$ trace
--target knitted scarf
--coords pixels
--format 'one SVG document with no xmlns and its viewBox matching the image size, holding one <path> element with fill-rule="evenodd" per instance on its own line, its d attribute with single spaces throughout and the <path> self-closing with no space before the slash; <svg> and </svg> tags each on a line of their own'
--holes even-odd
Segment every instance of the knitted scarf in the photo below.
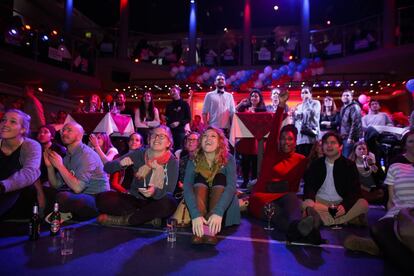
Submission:
<svg viewBox="0 0 414 276">
<path fill-rule="evenodd" d="M 200 173 L 206 180 L 209 186 L 211 187 L 215 176 L 218 172 L 222 166 L 215 160 L 212 166 L 210 167 L 207 161 L 205 156 L 203 154 L 196 164 L 195 171 L 196 173 Z"/>
<path fill-rule="evenodd" d="M 148 149 L 145 153 L 145 164 L 139 168 L 136 174 L 136 178 L 145 180 L 147 175 L 152 171 L 152 174 L 150 180 L 150 185 L 160 189 L 163 189 L 165 177 L 164 165 L 167 164 L 171 156 L 171 152 L 168 150 L 163 154 L 154 158 L 154 154 L 152 150 Z M 168 185 L 168 183 L 165 184 Z"/>
</svg>

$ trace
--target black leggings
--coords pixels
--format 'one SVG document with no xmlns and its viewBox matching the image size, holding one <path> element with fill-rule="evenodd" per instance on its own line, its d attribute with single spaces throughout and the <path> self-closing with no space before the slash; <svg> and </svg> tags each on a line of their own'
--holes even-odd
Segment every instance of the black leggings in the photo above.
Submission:
<svg viewBox="0 0 414 276">
<path fill-rule="evenodd" d="M 376 243 L 379 247 L 383 253 L 385 257 L 395 264 L 403 271 L 406 273 L 412 273 L 414 270 L 414 253 L 412 252 L 398 240 L 397 236 L 394 233 L 394 218 L 386 218 L 381 220 L 374 224 L 371 228 L 371 234 Z"/>
<path fill-rule="evenodd" d="M 152 220 L 155 218 L 168 218 L 175 212 L 177 205 L 176 200 L 171 196 L 167 195 L 160 199 L 156 200 L 151 198 L 147 199 L 139 199 L 132 195 L 111 191 L 107 192 L 101 193 L 96 196 L 96 202 L 99 212 L 117 216 L 131 215 L 128 222 L 132 225 L 140 225 Z"/>
</svg>

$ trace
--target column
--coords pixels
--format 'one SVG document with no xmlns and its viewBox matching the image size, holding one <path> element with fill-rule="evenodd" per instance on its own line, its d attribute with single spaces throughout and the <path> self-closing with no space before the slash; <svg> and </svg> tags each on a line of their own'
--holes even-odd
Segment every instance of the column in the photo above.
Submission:
<svg viewBox="0 0 414 276">
<path fill-rule="evenodd" d="M 243 50 L 243 65 L 250 66 L 252 58 L 251 54 L 251 9 L 250 0 L 245 0 L 244 13 L 244 23 Z"/>
<path fill-rule="evenodd" d="M 384 0 L 383 3 L 383 37 L 383 44 L 384 48 L 391 48 L 395 46 L 395 41 L 396 19 L 396 5 L 395 0 Z M 377 31 L 380 32 L 380 30 Z"/>
<path fill-rule="evenodd" d="M 188 63 L 191 67 L 191 65 L 196 65 L 196 33 L 197 35 L 196 26 L 196 5 L 195 1 L 191 1 L 190 4 L 189 28 L 189 48 Z"/>
<path fill-rule="evenodd" d="M 309 0 L 302 0 L 301 7 L 300 6 L 301 12 L 301 23 L 300 44 L 300 58 L 308 57 L 309 55 L 309 48 L 310 40 L 309 35 L 310 15 L 310 11 Z"/>
<path fill-rule="evenodd" d="M 128 55 L 128 43 L 129 21 L 129 1 L 127 0 L 120 0 L 120 26 L 119 33 L 118 54 L 118 58 L 124 59 L 128 58 L 127 53 Z"/>
</svg>

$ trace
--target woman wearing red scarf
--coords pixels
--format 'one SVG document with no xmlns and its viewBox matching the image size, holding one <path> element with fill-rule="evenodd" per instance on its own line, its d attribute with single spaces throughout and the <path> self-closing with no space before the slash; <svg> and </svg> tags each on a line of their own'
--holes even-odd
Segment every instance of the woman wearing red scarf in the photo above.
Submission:
<svg viewBox="0 0 414 276">
<path fill-rule="evenodd" d="M 173 214 L 176 208 L 177 204 L 172 195 L 176 186 L 178 175 L 178 164 L 177 160 L 170 150 L 173 144 L 172 134 L 167 126 L 159 126 L 153 130 L 149 137 L 149 148 L 132 151 L 121 157 L 105 164 L 104 168 L 107 173 L 113 173 L 132 165 L 135 177 L 127 194 L 111 191 L 99 194 L 96 198 L 96 203 L 101 214 L 98 218 L 98 221 L 103 224 L 128 225 L 139 225 L 157 218 L 167 218 Z"/>
<path fill-rule="evenodd" d="M 308 161 L 304 156 L 295 152 L 297 133 L 296 128 L 292 125 L 287 125 L 280 130 L 283 118 L 286 102 L 289 96 L 287 91 L 282 91 L 279 96 L 280 101 L 273 120 L 273 125 L 268 138 L 260 175 L 258 181 L 254 187 L 250 199 L 249 212 L 258 219 L 264 219 L 264 206 L 269 203 L 273 203 L 276 208 L 275 214 L 272 218 L 272 223 L 276 225 L 277 229 L 286 232 L 288 241 L 321 243 L 318 227 L 319 221 L 310 215 L 302 219 L 301 202 L 296 195 L 300 181 L 306 168 Z"/>
</svg>

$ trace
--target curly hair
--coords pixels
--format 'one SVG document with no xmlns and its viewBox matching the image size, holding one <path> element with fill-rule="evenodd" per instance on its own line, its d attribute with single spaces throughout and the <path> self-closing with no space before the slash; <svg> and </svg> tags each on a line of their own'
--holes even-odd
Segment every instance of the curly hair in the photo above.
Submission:
<svg viewBox="0 0 414 276">
<path fill-rule="evenodd" d="M 229 151 L 228 140 L 221 129 L 215 127 L 209 126 L 202 132 L 201 136 L 201 140 L 207 131 L 211 130 L 215 132 L 218 136 L 218 146 L 215 153 L 216 153 L 216 160 L 219 165 L 220 166 L 224 166 L 227 164 L 228 160 L 228 155 Z M 202 159 L 205 158 L 204 152 L 201 146 L 200 146 L 196 155 L 195 160 L 196 163 Z"/>
</svg>

